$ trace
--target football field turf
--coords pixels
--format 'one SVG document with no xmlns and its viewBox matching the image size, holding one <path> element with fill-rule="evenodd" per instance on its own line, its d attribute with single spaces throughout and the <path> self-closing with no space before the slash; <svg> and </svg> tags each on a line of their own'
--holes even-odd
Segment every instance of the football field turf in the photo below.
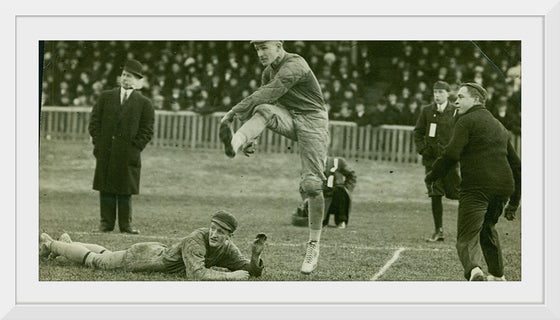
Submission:
<svg viewBox="0 0 560 320">
<path fill-rule="evenodd" d="M 307 228 L 291 226 L 291 215 L 300 201 L 298 190 L 300 162 L 296 154 L 266 154 L 257 152 L 251 159 L 241 155 L 232 160 L 217 150 L 202 151 L 152 147 L 148 146 L 143 153 L 140 195 L 133 196 L 133 226 L 141 231 L 141 235 L 122 235 L 117 228 L 111 233 L 96 233 L 99 219 L 98 192 L 91 189 L 95 164 L 90 143 L 44 140 L 41 144 L 39 166 L 39 232 L 46 232 L 55 238 L 67 231 L 74 241 L 97 243 L 114 251 L 124 249 L 137 242 L 156 241 L 170 245 L 197 228 L 209 226 L 210 215 L 218 209 L 225 209 L 235 214 L 241 224 L 232 239 L 245 255 L 250 255 L 250 242 L 258 232 L 267 233 L 268 241 L 263 256 L 265 271 L 257 281 L 464 281 L 455 248 L 457 201 L 444 200 L 444 216 L 445 242 L 428 243 L 424 240 L 432 233 L 433 227 L 430 205 L 423 182 L 424 170 L 420 164 L 400 164 L 358 159 L 348 159 L 359 177 L 353 196 L 353 207 L 347 229 L 326 228 L 321 239 L 321 251 L 318 269 L 308 277 L 300 273 L 307 237 Z M 95 270 L 63 261 L 40 260 L 39 279 L 59 281 L 174 281 L 187 280 L 183 274 L 139 273 Z M 511 222 L 502 217 L 498 225 L 505 262 L 505 274 L 508 280 L 521 280 L 521 219 Z"/>
</svg>

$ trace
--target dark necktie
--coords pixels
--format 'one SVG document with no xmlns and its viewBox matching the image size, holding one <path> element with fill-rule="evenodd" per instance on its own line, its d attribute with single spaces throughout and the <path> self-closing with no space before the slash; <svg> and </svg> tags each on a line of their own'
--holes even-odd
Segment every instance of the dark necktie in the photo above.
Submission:
<svg viewBox="0 0 560 320">
<path fill-rule="evenodd" d="M 125 91 L 123 97 L 122 95 L 121 104 L 122 106 L 126 101 L 128 99 L 128 95 L 126 91 Z"/>
</svg>

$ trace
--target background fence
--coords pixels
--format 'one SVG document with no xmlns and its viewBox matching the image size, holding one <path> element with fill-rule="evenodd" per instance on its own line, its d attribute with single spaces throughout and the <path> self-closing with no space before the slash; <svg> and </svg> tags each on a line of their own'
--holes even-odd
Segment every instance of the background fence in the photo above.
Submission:
<svg viewBox="0 0 560 320">
<path fill-rule="evenodd" d="M 331 137 L 330 150 L 330 155 L 386 161 L 415 163 L 420 162 L 421 158 L 416 152 L 413 136 L 413 127 L 409 126 L 383 125 L 379 127 L 358 127 L 355 123 L 331 121 L 329 127 Z M 199 114 L 187 111 L 156 111 L 154 130 L 154 137 L 150 143 L 155 146 L 197 149 L 224 149 L 219 139 L 218 134 L 219 122 L 224 113 L 216 113 L 204 116 Z M 40 139 L 45 139 L 89 141 L 88 125 L 91 107 L 41 107 Z M 269 130 L 265 130 L 258 140 L 258 152 L 275 153 L 296 153 L 298 144 Z M 520 154 L 521 148 L 521 140 L 519 136 L 513 136 L 516 149 Z M 234 125 L 236 130 L 241 124 L 235 120 Z"/>
</svg>

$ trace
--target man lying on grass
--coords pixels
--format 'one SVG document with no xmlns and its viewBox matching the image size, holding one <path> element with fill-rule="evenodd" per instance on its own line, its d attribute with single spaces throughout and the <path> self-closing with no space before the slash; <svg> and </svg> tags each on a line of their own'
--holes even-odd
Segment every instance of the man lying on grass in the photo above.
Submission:
<svg viewBox="0 0 560 320">
<path fill-rule="evenodd" d="M 89 267 L 107 270 L 119 269 L 132 272 L 153 271 L 168 273 L 186 272 L 187 278 L 194 280 L 247 280 L 250 276 L 259 277 L 264 267 L 263 261 L 260 257 L 266 240 L 266 235 L 258 234 L 252 244 L 252 255 L 250 260 L 245 257 L 231 240 L 232 236 L 238 225 L 236 218 L 231 214 L 225 211 L 218 211 L 212 216 L 210 227 L 197 229 L 177 243 L 169 247 L 157 242 L 147 242 L 137 243 L 125 250 L 113 252 L 99 245 L 73 242 L 67 234 L 62 234 L 58 241 L 53 239 L 46 233 L 40 234 L 39 251 L 40 257 L 55 256 L 62 256 L 72 261 Z M 211 267 L 217 267 L 221 269 L 231 271 L 220 271 Z"/>
</svg>

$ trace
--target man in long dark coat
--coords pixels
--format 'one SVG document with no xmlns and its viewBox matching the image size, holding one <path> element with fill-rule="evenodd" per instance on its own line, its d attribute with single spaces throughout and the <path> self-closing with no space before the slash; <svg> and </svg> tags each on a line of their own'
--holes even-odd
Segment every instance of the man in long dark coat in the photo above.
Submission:
<svg viewBox="0 0 560 320">
<path fill-rule="evenodd" d="M 153 137 L 154 111 L 150 100 L 134 89 L 142 76 L 142 65 L 137 60 L 128 60 L 123 69 L 121 77 L 121 87 L 102 92 L 97 102 L 92 109 L 89 130 L 94 147 L 94 155 L 96 159 L 96 166 L 93 184 L 93 189 L 100 191 L 100 213 L 101 217 L 99 229 L 103 232 L 113 231 L 118 210 L 118 218 L 119 230 L 124 233 L 139 234 L 139 230 L 134 230 L 131 225 L 132 214 L 131 201 L 131 194 L 139 194 L 139 188 L 141 165 L 141 152 Z"/>
</svg>

